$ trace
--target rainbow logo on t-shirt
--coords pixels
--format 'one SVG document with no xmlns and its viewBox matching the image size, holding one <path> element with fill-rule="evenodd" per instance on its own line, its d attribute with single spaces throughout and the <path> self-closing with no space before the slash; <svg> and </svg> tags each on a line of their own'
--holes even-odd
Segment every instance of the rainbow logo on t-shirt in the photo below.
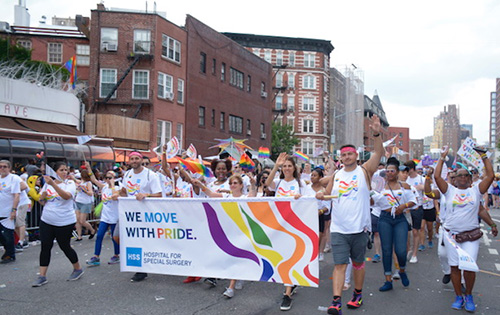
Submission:
<svg viewBox="0 0 500 315">
<path fill-rule="evenodd" d="M 53 191 L 49 188 L 48 187 L 46 191 L 47 193 L 46 199 L 49 203 L 50 202 L 61 200 L 61 198 L 55 190 Z"/>
<path fill-rule="evenodd" d="M 127 191 L 130 196 L 133 196 L 138 193 L 140 189 L 140 183 L 134 184 L 129 181 L 127 181 Z"/>
<path fill-rule="evenodd" d="M 402 195 L 402 192 L 398 192 L 396 197 L 389 193 L 384 193 L 384 198 L 385 196 L 388 202 L 391 206 L 395 206 L 398 205 L 398 200 L 400 200 Z"/>
<path fill-rule="evenodd" d="M 1 191 L 5 189 L 6 189 L 7 185 L 5 182 L 2 182 L 0 185 L 0 191 Z"/>
<path fill-rule="evenodd" d="M 283 197 L 292 197 L 296 194 L 294 192 L 295 190 L 295 186 L 290 186 L 290 190 L 286 190 L 281 187 L 279 187 L 277 194 L 278 196 Z"/>
<path fill-rule="evenodd" d="M 354 175 L 353 180 L 352 179 L 349 183 L 342 181 L 339 182 L 339 197 L 348 197 L 350 196 L 352 192 L 354 192 L 358 191 L 358 182 L 356 179 L 356 175 L 355 177 Z"/>
<path fill-rule="evenodd" d="M 471 195 L 468 193 L 466 194 L 455 194 L 455 195 L 452 201 L 452 206 L 455 207 L 463 207 L 468 204 L 473 203 L 473 199 Z"/>
</svg>

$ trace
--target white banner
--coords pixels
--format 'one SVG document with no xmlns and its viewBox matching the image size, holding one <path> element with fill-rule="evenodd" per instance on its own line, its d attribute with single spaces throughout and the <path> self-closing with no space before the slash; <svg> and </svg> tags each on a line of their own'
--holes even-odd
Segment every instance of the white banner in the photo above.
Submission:
<svg viewBox="0 0 500 315">
<path fill-rule="evenodd" d="M 465 270 L 475 272 L 479 272 L 479 269 L 477 264 L 473 258 L 464 250 L 457 245 L 454 240 L 451 239 L 448 235 L 448 233 L 444 232 L 444 234 L 448 242 L 457 250 L 458 254 L 459 266 L 458 266 L 460 270 Z"/>
<path fill-rule="evenodd" d="M 318 256 L 318 220 L 316 199 L 303 197 L 297 200 L 290 198 L 233 198 L 196 199 L 148 198 L 140 202 L 133 198 L 121 198 L 119 203 L 121 271 L 145 272 L 185 276 L 194 276 L 274 282 L 316 287 L 319 283 Z"/>
<path fill-rule="evenodd" d="M 458 150 L 457 155 L 461 157 L 464 161 L 472 165 L 478 170 L 481 175 L 483 171 L 484 164 L 478 152 L 476 152 L 473 148 L 477 145 L 475 141 L 469 137 L 467 137 L 462 144 Z M 491 152 L 488 151 L 487 153 L 488 159 L 491 155 Z"/>
</svg>

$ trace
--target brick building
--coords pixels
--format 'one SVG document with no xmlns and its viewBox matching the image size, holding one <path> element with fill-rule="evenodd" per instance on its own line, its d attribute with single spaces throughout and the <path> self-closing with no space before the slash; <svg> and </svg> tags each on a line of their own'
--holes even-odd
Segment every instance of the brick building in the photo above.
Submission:
<svg viewBox="0 0 500 315">
<path fill-rule="evenodd" d="M 295 38 L 246 34 L 222 33 L 246 47 L 256 55 L 273 65 L 274 70 L 272 86 L 266 85 L 263 90 L 264 94 L 272 100 L 274 120 L 279 122 L 293 126 L 296 137 L 300 138 L 300 144 L 293 149 L 300 150 L 312 158 L 316 149 L 329 150 L 330 136 L 328 130 L 329 107 L 330 53 L 334 49 L 330 41 L 304 38 Z"/>
<path fill-rule="evenodd" d="M 215 138 L 223 139 L 231 137 L 238 139 L 248 139 L 245 143 L 256 150 L 260 146 L 271 147 L 271 129 L 272 113 L 270 88 L 271 84 L 272 70 L 272 65 L 256 56 L 232 40 L 207 26 L 193 17 L 188 15 L 186 21 L 186 29 L 188 36 L 188 65 L 187 69 L 188 95 L 188 103 L 186 107 L 186 135 L 187 143 L 193 143 L 200 153 L 207 155 L 212 155 L 218 153 L 217 149 L 207 150 L 216 143 Z"/>
<path fill-rule="evenodd" d="M 409 159 L 421 159 L 421 158 L 424 154 L 424 139 L 410 139 L 410 152 Z"/>
<path fill-rule="evenodd" d="M 388 139 L 391 139 L 396 136 L 396 137 L 393 143 L 394 145 L 392 148 L 392 153 L 397 155 L 401 161 L 405 161 L 409 159 L 410 150 L 410 146 L 409 127 L 394 127 L 390 126 L 392 127 L 388 127 Z M 400 150 L 404 151 L 407 154 L 400 154 Z"/>
<path fill-rule="evenodd" d="M 445 145 L 449 146 L 451 153 L 456 154 L 457 151 L 460 145 L 460 134 L 461 136 L 460 127 L 460 119 L 459 108 L 456 104 L 452 104 L 447 107 L 445 106 L 443 111 L 436 117 L 434 119 L 434 130 L 433 141 L 430 149 L 441 149 L 441 147 Z"/>
</svg>

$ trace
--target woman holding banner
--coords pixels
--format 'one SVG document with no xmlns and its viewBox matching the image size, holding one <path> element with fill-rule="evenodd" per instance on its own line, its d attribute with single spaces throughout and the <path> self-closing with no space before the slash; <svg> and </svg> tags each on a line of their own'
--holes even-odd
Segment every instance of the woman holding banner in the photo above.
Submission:
<svg viewBox="0 0 500 315">
<path fill-rule="evenodd" d="M 478 256 L 479 244 L 482 233 L 479 226 L 478 215 L 482 217 L 492 228 L 492 232 L 496 236 L 498 231 L 495 223 L 479 209 L 483 194 L 486 193 L 494 178 L 493 167 L 485 152 L 478 150 L 485 166 L 484 176 L 480 183 L 471 187 L 472 181 L 472 174 L 466 169 L 458 169 L 455 178 L 455 186 L 449 184 L 440 176 L 443 166 L 449 150 L 446 146 L 442 151 L 441 157 L 437 164 L 434 176 L 435 181 L 439 189 L 446 199 L 446 220 L 443 225 L 448 261 L 451 268 L 451 278 L 456 296 L 452 308 L 458 310 L 464 308 L 469 312 L 474 312 L 476 308 L 471 294 L 475 281 L 477 269 L 476 261 Z M 461 287 L 461 274 L 459 264 L 463 271 L 466 286 L 465 299 L 462 294 Z M 467 258 L 468 262 L 472 262 L 469 267 L 462 266 L 463 259 L 459 259 L 459 256 Z"/>
<path fill-rule="evenodd" d="M 252 174 L 248 172 L 247 176 L 249 177 L 251 186 L 250 187 L 248 195 L 244 195 L 243 192 L 244 185 L 242 177 L 239 175 L 234 175 L 230 177 L 228 181 L 230 189 L 230 193 L 218 193 L 211 190 L 203 184 L 198 180 L 195 179 L 191 182 L 198 187 L 210 198 L 235 198 L 256 197 L 256 186 L 255 188 L 256 181 Z M 242 289 L 242 281 L 240 280 L 231 279 L 229 287 L 227 287 L 223 294 L 226 298 L 232 298 L 234 295 L 234 289 Z"/>
</svg>

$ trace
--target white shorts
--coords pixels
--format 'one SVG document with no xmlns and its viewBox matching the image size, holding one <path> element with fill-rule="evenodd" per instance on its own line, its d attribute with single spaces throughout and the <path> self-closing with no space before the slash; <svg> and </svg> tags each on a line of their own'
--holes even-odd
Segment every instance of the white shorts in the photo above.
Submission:
<svg viewBox="0 0 500 315">
<path fill-rule="evenodd" d="M 18 207 L 16 215 L 16 219 L 15 226 L 18 227 L 25 226 L 26 224 L 26 217 L 27 213 L 31 207 L 31 202 L 30 204 L 26 204 Z"/>
<path fill-rule="evenodd" d="M 470 242 L 465 242 L 461 243 L 453 242 L 465 251 L 477 262 L 477 258 L 479 249 L 480 239 Z M 451 245 L 445 237 L 444 241 L 446 248 L 448 258 L 448 262 L 450 266 L 459 266 L 458 253 L 455 247 Z M 449 237 L 453 240 L 451 233 L 444 231 Z"/>
</svg>

